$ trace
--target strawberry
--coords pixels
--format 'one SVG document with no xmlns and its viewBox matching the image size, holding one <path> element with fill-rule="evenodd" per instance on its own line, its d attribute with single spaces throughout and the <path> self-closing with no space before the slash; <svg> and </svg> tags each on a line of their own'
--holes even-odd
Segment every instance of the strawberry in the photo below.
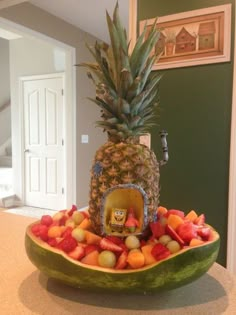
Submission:
<svg viewBox="0 0 236 315">
<path fill-rule="evenodd" d="M 41 225 L 39 229 L 39 236 L 43 241 L 47 241 L 48 239 L 48 227 L 45 225 Z"/>
<path fill-rule="evenodd" d="M 202 228 L 198 228 L 197 231 L 198 237 L 199 235 L 202 239 L 207 241 L 208 239 L 209 241 L 210 234 L 211 232 L 209 227 L 200 227 Z"/>
<path fill-rule="evenodd" d="M 194 220 L 194 224 L 199 225 L 204 225 L 205 223 L 205 216 L 206 215 L 202 214 L 200 215 Z"/>
<path fill-rule="evenodd" d="M 167 248 L 163 245 L 164 244 L 158 243 L 155 245 L 154 246 L 151 251 L 152 256 L 158 261 L 166 258 L 171 255 L 171 253 L 168 248 Z"/>
<path fill-rule="evenodd" d="M 77 246 L 74 250 L 68 253 L 68 256 L 76 260 L 78 260 L 82 259 L 85 255 L 85 249 L 81 246 Z"/>
<path fill-rule="evenodd" d="M 150 225 L 151 230 L 153 235 L 153 237 L 158 238 L 163 235 L 165 234 L 165 227 L 160 223 L 162 222 L 159 221 L 155 222 L 151 222 Z"/>
<path fill-rule="evenodd" d="M 170 237 L 176 241 L 182 246 L 186 245 L 185 244 L 184 240 L 181 238 L 171 226 L 167 224 L 166 227 L 166 232 Z"/>
<path fill-rule="evenodd" d="M 48 238 L 47 243 L 52 247 L 57 247 L 58 243 L 56 239 L 54 238 Z"/>
<path fill-rule="evenodd" d="M 109 236 L 106 236 L 106 240 L 107 239 L 113 242 L 114 244 L 119 245 L 124 244 L 123 240 L 116 236 L 111 235 L 107 235 Z"/>
<path fill-rule="evenodd" d="M 34 225 L 33 225 L 31 229 L 32 233 L 36 236 L 39 236 L 41 224 L 36 224 Z"/>
<path fill-rule="evenodd" d="M 65 230 L 62 234 L 63 239 L 64 238 L 70 236 L 71 236 L 71 235 L 73 228 L 69 226 L 68 227 L 67 226 Z"/>
<path fill-rule="evenodd" d="M 53 223 L 53 220 L 51 216 L 49 215 L 43 215 L 41 218 L 41 219 L 40 223 L 44 225 L 49 226 Z"/>
<path fill-rule="evenodd" d="M 64 252 L 68 253 L 72 251 L 76 248 L 77 244 L 77 241 L 71 236 L 67 236 L 66 238 L 62 239 L 58 245 L 58 248 L 62 249 Z"/>
<path fill-rule="evenodd" d="M 122 243 L 118 246 L 122 248 L 122 250 L 128 252 L 129 251 L 127 247 L 124 243 Z"/>
<path fill-rule="evenodd" d="M 91 245 L 87 245 L 85 248 L 85 256 L 92 252 L 92 251 L 96 251 L 100 252 L 101 250 L 99 246 L 95 244 L 89 244 Z"/>
<path fill-rule="evenodd" d="M 32 226 L 31 230 L 34 235 L 41 238 L 43 241 L 47 241 L 48 237 L 48 227 L 46 225 L 42 225 L 41 223 L 37 224 L 34 224 L 36 225 Z"/>
<path fill-rule="evenodd" d="M 102 249 L 107 250 L 114 252 L 122 252 L 123 250 L 122 248 L 114 243 L 108 239 L 106 238 L 102 238 L 102 239 L 99 244 Z"/>
<path fill-rule="evenodd" d="M 73 212 L 76 211 L 77 211 L 77 206 L 76 205 L 72 205 L 72 207 L 70 211 L 68 213 L 69 216 L 72 216 Z"/>
<path fill-rule="evenodd" d="M 177 231 L 178 234 L 185 243 L 189 243 L 193 238 L 197 238 L 197 232 L 196 228 L 192 222 L 191 221 L 187 221 L 182 224 L 178 226 Z"/>
<path fill-rule="evenodd" d="M 59 225 L 62 226 L 64 226 L 66 221 L 68 218 L 65 214 L 59 221 Z"/>
<path fill-rule="evenodd" d="M 128 253 L 127 251 L 123 251 L 119 257 L 116 264 L 115 269 L 119 269 L 117 270 L 124 269 L 127 265 L 127 261 Z"/>
</svg>

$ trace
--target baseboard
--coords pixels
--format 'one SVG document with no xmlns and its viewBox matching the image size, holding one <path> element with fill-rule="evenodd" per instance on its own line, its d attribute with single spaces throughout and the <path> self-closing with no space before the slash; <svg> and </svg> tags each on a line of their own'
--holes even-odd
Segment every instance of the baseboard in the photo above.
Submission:
<svg viewBox="0 0 236 315">
<path fill-rule="evenodd" d="M 0 199 L 0 207 L 9 208 L 15 206 L 19 206 L 23 204 L 18 200 L 17 199 L 16 195 L 9 195 L 11 196 L 4 197 Z"/>
</svg>

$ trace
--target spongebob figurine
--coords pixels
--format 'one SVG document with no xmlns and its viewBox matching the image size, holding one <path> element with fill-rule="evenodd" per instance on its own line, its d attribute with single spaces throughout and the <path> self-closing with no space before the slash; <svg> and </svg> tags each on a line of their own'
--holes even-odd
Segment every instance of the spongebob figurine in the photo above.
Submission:
<svg viewBox="0 0 236 315">
<path fill-rule="evenodd" d="M 122 233 L 124 229 L 124 227 L 126 220 L 127 213 L 127 209 L 114 208 L 113 207 L 111 211 L 110 224 L 111 230 L 117 232 Z"/>
</svg>

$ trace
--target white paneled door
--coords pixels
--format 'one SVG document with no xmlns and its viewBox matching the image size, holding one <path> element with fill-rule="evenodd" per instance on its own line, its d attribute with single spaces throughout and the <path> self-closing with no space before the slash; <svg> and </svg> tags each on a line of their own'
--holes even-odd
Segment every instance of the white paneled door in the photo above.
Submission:
<svg viewBox="0 0 236 315">
<path fill-rule="evenodd" d="M 23 82 L 24 123 L 24 153 L 25 185 L 24 189 L 25 193 L 25 203 L 26 205 L 58 210 L 65 206 L 64 187 L 64 158 L 63 135 L 63 76 L 53 77 L 45 77 L 38 79 L 27 80 Z"/>
</svg>

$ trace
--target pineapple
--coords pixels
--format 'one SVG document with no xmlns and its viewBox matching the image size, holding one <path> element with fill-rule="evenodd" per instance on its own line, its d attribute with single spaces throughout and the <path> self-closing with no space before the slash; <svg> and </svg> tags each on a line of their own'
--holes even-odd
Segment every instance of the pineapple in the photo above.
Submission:
<svg viewBox="0 0 236 315">
<path fill-rule="evenodd" d="M 103 234 L 102 223 L 103 214 L 101 212 L 104 195 L 110 188 L 125 184 L 135 185 L 143 189 L 147 197 L 147 210 L 144 222 L 154 221 L 159 198 L 159 164 L 153 151 L 143 145 L 139 144 L 139 137 L 149 131 L 154 124 L 155 109 L 157 105 L 157 98 L 159 90 L 159 84 L 161 77 L 158 73 L 151 75 L 152 67 L 158 57 L 157 55 L 150 55 L 161 34 L 156 27 L 156 21 L 148 31 L 147 26 L 139 37 L 131 54 L 129 54 L 129 47 L 125 30 L 120 21 L 118 4 L 116 4 L 113 15 L 113 21 L 107 12 L 107 22 L 111 41 L 111 45 L 96 42 L 94 48 L 88 47 L 96 62 L 92 63 L 83 63 L 79 64 L 89 70 L 88 75 L 96 87 L 96 99 L 89 99 L 100 107 L 102 120 L 97 122 L 98 126 L 102 127 L 108 136 L 108 141 L 97 150 L 91 170 L 91 177 L 89 210 L 94 230 L 99 234 Z"/>
</svg>

